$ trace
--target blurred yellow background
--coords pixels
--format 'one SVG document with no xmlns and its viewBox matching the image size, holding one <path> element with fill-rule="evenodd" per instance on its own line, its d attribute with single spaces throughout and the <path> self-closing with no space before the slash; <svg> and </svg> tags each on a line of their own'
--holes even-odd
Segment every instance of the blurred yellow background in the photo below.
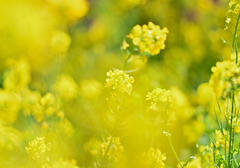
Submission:
<svg viewBox="0 0 240 168">
<path fill-rule="evenodd" d="M 225 59 L 231 59 L 231 45 L 223 44 L 221 37 L 228 42 L 231 38 L 224 29 L 228 1 L 220 0 L 78 0 L 0 0 L 0 7 L 0 167 L 27 167 L 31 168 L 47 166 L 56 167 L 97 167 L 96 158 L 86 148 L 87 144 L 93 137 L 101 143 L 114 133 L 112 131 L 117 119 L 119 121 L 113 136 L 119 137 L 124 150 L 117 160 L 109 160 L 108 167 L 124 168 L 151 167 L 146 161 L 146 154 L 150 148 L 160 149 L 162 153 L 166 153 L 167 158 L 164 162 L 169 168 L 176 167 L 177 163 L 170 148 L 166 135 L 162 134 L 165 129 L 159 126 L 160 120 L 156 112 L 146 112 L 150 102 L 145 99 L 147 94 L 157 88 L 167 89 L 171 91 L 174 102 L 174 107 L 171 112 L 171 118 L 170 132 L 173 144 L 181 160 L 185 160 L 197 152 L 196 143 L 205 144 L 209 143 L 208 134 L 212 134 L 217 126 L 213 109 L 216 107 L 215 96 L 207 83 L 210 77 L 211 69 L 215 62 L 221 60 L 221 52 Z M 162 28 L 166 27 L 169 31 L 164 49 L 157 55 L 149 57 L 147 61 L 138 55 L 132 55 L 130 60 L 126 61 L 126 53 L 121 49 L 122 43 L 135 25 L 147 24 L 152 22 Z M 113 110 L 117 107 L 111 99 L 111 90 L 105 87 L 108 70 L 122 69 L 134 78 L 131 94 L 125 97 L 118 114 Z M 32 159 L 25 149 L 36 137 L 45 137 L 44 141 L 40 139 L 33 143 L 41 142 L 44 147 L 44 152 L 48 157 L 39 161 Z M 51 143 L 51 149 L 47 147 L 46 143 Z"/>
</svg>

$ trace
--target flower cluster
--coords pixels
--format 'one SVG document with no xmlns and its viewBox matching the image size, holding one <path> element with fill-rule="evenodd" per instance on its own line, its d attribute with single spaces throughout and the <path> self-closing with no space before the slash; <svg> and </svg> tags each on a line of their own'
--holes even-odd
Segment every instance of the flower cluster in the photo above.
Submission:
<svg viewBox="0 0 240 168">
<path fill-rule="evenodd" d="M 205 145 L 198 146 L 197 144 L 198 149 L 202 159 L 202 167 L 205 167 L 214 168 L 214 161 L 212 155 L 213 157 L 213 148 L 209 145 L 203 146 Z"/>
<path fill-rule="evenodd" d="M 209 82 L 212 87 L 218 98 L 225 99 L 231 96 L 232 92 L 237 90 L 240 86 L 240 69 L 234 62 L 228 61 L 224 61 L 222 62 L 217 62 L 215 66 L 211 69 L 213 73 L 210 78 Z"/>
<path fill-rule="evenodd" d="M 229 9 L 227 13 L 229 14 L 230 13 L 238 15 L 239 13 L 240 8 L 240 4 L 235 1 L 236 0 L 231 0 L 229 3 Z"/>
<path fill-rule="evenodd" d="M 152 110 L 156 110 L 157 109 L 157 105 L 159 104 L 164 105 L 172 105 L 172 101 L 173 101 L 171 94 L 172 93 L 168 90 L 157 88 L 155 89 L 151 92 L 148 93 L 146 97 L 147 97 L 146 100 L 150 100 L 151 102 L 151 104 L 149 108 Z"/>
<path fill-rule="evenodd" d="M 239 16 L 240 4 L 235 1 L 237 0 L 232 0 L 229 2 L 227 16 L 225 23 L 226 21 L 226 24 L 228 24 L 232 21 L 232 19 L 230 15 L 229 17 L 230 13 L 233 17 L 236 17 L 238 14 Z M 225 30 L 229 28 L 228 27 L 227 25 L 226 26 Z"/>
<path fill-rule="evenodd" d="M 118 92 L 130 94 L 130 93 L 132 90 L 132 83 L 134 82 L 134 78 L 131 76 L 130 76 L 123 71 L 121 70 L 117 70 L 111 71 L 111 70 L 107 72 L 107 76 L 110 77 L 106 79 L 106 84 L 105 86 L 109 88 L 110 87 Z"/>
<path fill-rule="evenodd" d="M 159 51 L 165 48 L 165 42 L 167 37 L 167 33 L 169 32 L 167 28 L 160 29 L 160 26 L 156 25 L 151 22 L 149 22 L 148 25 L 145 25 L 145 23 L 142 27 L 139 25 L 134 26 L 131 32 L 127 37 L 132 40 L 132 42 L 134 45 L 139 47 L 141 53 L 148 53 L 152 55 L 155 55 L 161 52 Z M 123 49 L 126 49 L 129 45 L 125 42 L 123 42 Z"/>
<path fill-rule="evenodd" d="M 31 111 L 32 109 L 32 114 L 35 118 L 38 121 L 36 122 L 40 122 L 44 119 L 45 115 L 49 116 L 53 115 L 56 111 L 57 110 L 56 105 L 56 101 L 54 95 L 52 93 L 48 92 L 45 96 L 41 97 L 39 101 L 30 108 L 32 108 Z"/>
<path fill-rule="evenodd" d="M 223 129 L 223 133 L 219 130 L 215 130 L 216 137 L 216 141 L 214 145 L 217 147 L 215 148 L 224 147 L 226 143 L 226 146 L 229 146 L 229 140 L 228 142 L 229 138 L 228 133 L 225 129 Z"/>
<path fill-rule="evenodd" d="M 116 160 L 117 161 L 120 157 L 123 151 L 124 151 L 124 147 L 122 146 L 120 142 L 120 138 L 119 137 L 115 137 L 109 136 L 106 141 L 102 142 L 95 140 L 97 139 L 92 139 L 88 142 L 85 145 L 85 149 L 91 152 L 91 154 L 96 156 L 98 157 L 102 157 L 102 158 L 107 156 Z"/>
<path fill-rule="evenodd" d="M 29 152 L 30 154 L 31 159 L 36 160 L 44 159 L 43 158 L 44 153 L 48 150 L 49 151 L 50 151 L 51 145 L 51 143 L 46 144 L 45 141 L 45 137 L 35 137 L 37 138 L 30 142 L 29 143 L 28 147 L 25 148 L 28 154 Z M 48 156 L 44 158 L 47 159 L 45 160 L 49 161 L 49 157 Z"/>
<path fill-rule="evenodd" d="M 3 82 L 4 89 L 10 90 L 19 91 L 26 87 L 29 83 L 31 80 L 30 68 L 26 60 L 22 59 L 17 62 L 18 61 L 14 60 L 10 59 L 12 60 L 8 60 L 8 64 L 11 64 L 11 69 L 4 73 L 4 84 Z"/>
<path fill-rule="evenodd" d="M 163 161 L 167 159 L 165 155 L 165 153 L 160 153 L 162 152 L 158 149 L 154 150 L 153 148 L 150 148 L 147 154 L 148 158 L 148 162 L 153 165 L 155 165 L 155 167 L 160 168 L 164 168 L 165 166 L 164 162 Z"/>
</svg>

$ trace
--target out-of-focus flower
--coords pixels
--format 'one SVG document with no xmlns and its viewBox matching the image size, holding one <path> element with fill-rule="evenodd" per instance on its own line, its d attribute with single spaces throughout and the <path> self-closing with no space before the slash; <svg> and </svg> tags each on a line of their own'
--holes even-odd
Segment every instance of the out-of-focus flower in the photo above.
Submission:
<svg viewBox="0 0 240 168">
<path fill-rule="evenodd" d="M 85 16 L 88 11 L 88 4 L 86 0 L 47 0 L 56 8 L 58 8 L 59 13 L 66 17 L 68 20 L 72 21 L 72 22 L 77 20 Z"/>
<path fill-rule="evenodd" d="M 18 91 L 22 89 L 28 85 L 31 80 L 30 69 L 29 65 L 28 64 L 25 60 L 21 60 L 17 61 L 13 60 L 13 63 L 11 63 L 12 65 L 9 71 L 6 71 L 4 75 L 4 81 L 3 85 L 5 89 Z"/>
<path fill-rule="evenodd" d="M 179 88 L 175 87 L 171 87 L 170 90 L 172 98 L 174 101 L 172 102 L 173 106 L 173 108 L 171 112 L 170 111 L 171 115 L 169 116 L 171 120 L 172 121 L 176 121 L 178 120 L 185 121 L 191 118 L 194 114 L 194 108 L 192 107 L 191 106 L 190 102 L 187 97 Z"/>
<path fill-rule="evenodd" d="M 17 116 L 21 107 L 21 97 L 19 95 L 12 92 L 11 91 L 3 90 L 0 89 L 0 116 L 1 120 L 2 120 L 7 123 L 14 123 L 17 118 Z"/>
<path fill-rule="evenodd" d="M 122 46 L 123 50 L 125 50 L 130 46 L 124 39 Z"/>
<path fill-rule="evenodd" d="M 82 80 L 80 84 L 80 89 L 79 91 L 82 96 L 87 99 L 93 99 L 97 97 L 101 94 L 102 90 L 103 87 L 101 83 L 96 80 L 92 79 L 90 80 Z"/>
<path fill-rule="evenodd" d="M 65 54 L 67 51 L 70 45 L 71 41 L 71 40 L 70 36 L 66 33 L 62 31 L 56 31 L 56 33 L 55 31 L 51 40 L 51 46 L 53 53 L 58 54 Z"/>
<path fill-rule="evenodd" d="M 109 136 L 106 141 L 102 142 L 95 140 L 97 139 L 92 139 L 88 142 L 85 145 L 85 149 L 91 152 L 91 154 L 101 158 L 108 156 L 107 157 L 115 159 L 117 161 L 120 157 L 123 151 L 124 151 L 124 147 L 122 146 L 120 142 L 120 138 L 119 137 L 115 137 Z"/>
<path fill-rule="evenodd" d="M 202 168 L 201 159 L 202 158 L 195 158 L 193 159 L 187 163 L 187 165 L 183 168 Z M 182 167 L 178 164 L 178 166 L 176 167 L 180 168 Z M 182 162 L 183 165 L 185 162 Z"/>
<path fill-rule="evenodd" d="M 227 17 L 225 22 L 228 24 L 231 22 L 231 16 L 228 16 L 231 14 L 233 17 L 234 19 L 238 14 L 239 16 L 240 4 L 235 1 L 236 0 L 231 0 L 229 3 L 227 14 Z"/>
<path fill-rule="evenodd" d="M 238 88 L 239 90 L 240 84 L 240 69 L 237 65 L 236 63 L 229 61 L 224 61 L 222 62 L 217 62 L 215 66 L 211 69 L 213 73 L 210 78 L 209 82 L 212 87 L 218 98 L 225 99 L 228 97 L 231 97 L 233 91 L 237 91 Z"/>
<path fill-rule="evenodd" d="M 224 136 L 220 130 L 215 130 L 216 137 L 216 141 L 215 144 L 216 148 L 223 147 L 224 147 L 226 143 L 227 148 L 229 145 L 228 141 L 229 143 L 229 137 L 228 133 L 224 128 L 223 130 Z"/>
<path fill-rule="evenodd" d="M 60 75 L 57 80 L 57 81 L 53 86 L 53 90 L 55 90 L 58 94 L 59 92 L 59 96 L 63 99 L 66 100 L 70 100 L 74 99 L 77 95 L 78 87 L 74 80 L 69 76 L 67 75 Z"/>
<path fill-rule="evenodd" d="M 52 93 L 48 93 L 40 99 L 38 103 L 33 106 L 32 107 L 31 112 L 32 110 L 32 115 L 36 118 L 37 122 L 41 122 L 44 118 L 46 114 L 46 116 L 51 116 L 57 111 L 58 107 L 56 102 L 55 99 L 54 95 Z"/>
<path fill-rule="evenodd" d="M 205 167 L 214 168 L 214 161 L 212 156 L 213 154 L 213 148 L 209 145 L 203 146 L 205 145 L 201 145 L 198 149 L 199 149 L 199 152 L 202 158 L 201 160 L 202 162 L 202 167 Z"/>
<path fill-rule="evenodd" d="M 38 94 L 40 93 L 29 92 L 25 92 L 29 94 L 25 96 L 24 95 L 22 105 L 25 115 L 33 115 L 37 121 L 39 123 L 43 121 L 45 117 L 50 116 L 51 116 L 57 112 L 59 108 L 59 102 L 57 102 L 55 97 L 52 93 L 48 92 L 47 94 L 42 97 Z"/>
<path fill-rule="evenodd" d="M 69 120 L 65 118 L 62 118 L 59 122 L 58 126 L 59 124 L 59 129 L 68 136 L 72 136 L 74 132 L 74 130 L 73 126 Z"/>
<path fill-rule="evenodd" d="M 54 162 L 53 164 L 53 168 L 79 168 L 81 167 L 77 166 L 77 164 L 76 160 L 63 160 L 61 157 L 59 160 Z"/>
<path fill-rule="evenodd" d="M 154 150 L 153 148 L 150 148 L 147 154 L 148 158 L 148 162 L 158 168 L 165 168 L 165 165 L 163 161 L 167 159 L 165 155 L 165 153 L 160 153 L 162 152 L 158 149 Z"/>
<path fill-rule="evenodd" d="M 156 110 L 157 109 L 157 105 L 172 105 L 172 101 L 173 101 L 172 99 L 171 92 L 168 90 L 157 88 L 155 89 L 151 92 L 148 93 L 146 97 L 147 97 L 146 100 L 150 100 L 151 102 L 151 104 L 149 108 L 152 110 Z"/>
<path fill-rule="evenodd" d="M 8 148 L 6 149 L 11 150 L 15 148 L 13 147 L 17 147 L 19 146 L 21 142 L 23 137 L 22 136 L 21 132 L 11 126 L 10 126 L 6 124 L 2 121 L 0 121 L 0 144 L 1 148 Z"/>
<path fill-rule="evenodd" d="M 203 122 L 203 120 L 201 116 L 197 116 L 197 118 L 192 120 L 187 124 L 183 126 L 183 132 L 186 137 L 188 142 L 191 143 L 195 143 L 198 139 L 204 132 L 205 130 L 205 126 Z"/>
</svg>

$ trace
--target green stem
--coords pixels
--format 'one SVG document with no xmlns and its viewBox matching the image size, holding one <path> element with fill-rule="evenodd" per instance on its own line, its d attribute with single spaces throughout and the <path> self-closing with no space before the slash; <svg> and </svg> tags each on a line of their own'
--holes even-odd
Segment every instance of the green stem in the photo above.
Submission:
<svg viewBox="0 0 240 168">
<path fill-rule="evenodd" d="M 228 163 L 229 168 L 233 167 L 232 166 L 232 156 L 231 152 L 233 147 L 232 141 L 234 133 L 233 132 L 233 123 L 234 107 L 235 95 L 233 90 L 232 106 L 231 115 L 231 123 L 229 127 L 230 135 L 229 144 Z"/>
<path fill-rule="evenodd" d="M 101 166 L 102 168 L 107 167 L 107 163 L 106 165 L 108 155 L 107 155 L 109 151 L 112 144 L 113 137 L 111 137 L 110 142 L 106 151 L 103 157 L 103 161 Z"/>
<path fill-rule="evenodd" d="M 170 145 L 171 148 L 174 154 L 174 155 L 178 162 L 181 168 L 184 168 L 176 152 L 174 148 L 170 137 L 172 135 L 167 135 Z M 169 129 L 168 127 L 168 131 L 169 133 Z"/>
<path fill-rule="evenodd" d="M 236 65 L 238 62 L 238 54 L 237 39 L 238 27 L 240 16 L 240 15 L 239 13 L 237 20 L 234 33 L 233 42 L 233 47 L 235 47 L 236 57 Z"/>
</svg>

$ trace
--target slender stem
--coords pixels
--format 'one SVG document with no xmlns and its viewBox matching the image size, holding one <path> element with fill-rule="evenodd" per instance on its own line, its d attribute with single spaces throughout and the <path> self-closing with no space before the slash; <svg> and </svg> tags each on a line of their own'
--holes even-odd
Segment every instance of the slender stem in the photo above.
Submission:
<svg viewBox="0 0 240 168">
<path fill-rule="evenodd" d="M 239 13 L 237 20 L 235 28 L 234 35 L 233 34 L 234 38 L 233 36 L 233 42 L 232 46 L 235 47 L 236 57 L 236 65 L 238 62 L 238 54 L 237 39 L 238 27 L 240 16 L 240 15 Z"/>
<path fill-rule="evenodd" d="M 103 168 L 108 166 L 106 165 L 108 164 L 104 164 L 108 161 L 107 160 L 108 155 L 107 155 L 109 151 L 112 144 L 113 138 L 114 137 L 111 137 L 110 142 L 103 158 L 102 168 L 103 166 Z"/>
<path fill-rule="evenodd" d="M 232 105 L 231 114 L 231 118 L 229 128 L 230 135 L 229 144 L 228 161 L 228 168 L 232 168 L 232 164 L 233 154 L 231 153 L 233 149 L 234 137 L 234 129 L 233 122 L 235 115 L 234 107 L 235 99 L 235 94 L 233 90 Z M 232 52 L 233 54 L 233 48 L 235 48 L 236 60 L 236 64 L 238 64 L 238 53 L 237 40 L 238 26 L 240 17 L 240 13 L 237 18 L 236 24 L 235 26 L 235 30 L 233 35 Z"/>
<path fill-rule="evenodd" d="M 234 107 L 235 95 L 233 90 L 232 106 L 231 115 L 231 123 L 229 127 L 230 134 L 229 145 L 229 151 L 228 160 L 228 164 L 229 168 L 233 167 L 232 166 L 232 156 L 231 152 L 233 148 L 232 139 L 233 141 L 233 133 L 234 135 L 233 130 L 233 123 Z"/>
<path fill-rule="evenodd" d="M 181 168 L 184 168 L 175 150 L 172 143 L 170 135 L 167 136 L 170 144 L 170 146 L 174 154 L 174 155 L 178 162 Z M 168 131 L 169 133 L 169 129 L 168 127 Z"/>
</svg>

